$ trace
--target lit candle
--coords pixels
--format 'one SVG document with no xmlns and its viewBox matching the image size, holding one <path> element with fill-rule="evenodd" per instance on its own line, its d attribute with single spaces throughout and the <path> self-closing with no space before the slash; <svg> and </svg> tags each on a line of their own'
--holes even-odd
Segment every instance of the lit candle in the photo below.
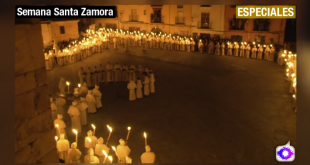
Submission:
<svg viewBox="0 0 310 165">
<path fill-rule="evenodd" d="M 79 89 L 81 86 L 80 82 L 78 85 Z"/>
<path fill-rule="evenodd" d="M 146 132 L 144 132 L 145 144 L 146 147 L 147 145 L 147 136 Z"/>
<path fill-rule="evenodd" d="M 293 98 L 297 99 L 296 98 L 295 93 L 294 95 L 293 93 Z"/>
<path fill-rule="evenodd" d="M 70 92 L 70 87 L 69 89 L 70 83 L 71 82 L 67 81 L 66 84 L 68 87 L 68 92 Z"/>
<path fill-rule="evenodd" d="M 108 156 L 108 157 L 110 161 L 111 164 L 113 161 L 113 160 L 112 156 Z"/>
<path fill-rule="evenodd" d="M 108 137 L 106 145 L 108 144 L 112 131 L 112 129 L 108 124 L 107 126 L 110 132 Z"/>
<path fill-rule="evenodd" d="M 114 151 L 117 157 L 118 157 L 118 155 L 116 151 L 116 149 L 113 145 L 112 148 Z"/>
<path fill-rule="evenodd" d="M 106 152 L 104 151 L 106 150 L 102 150 L 103 153 L 105 157 L 103 163 L 105 163 L 107 158 L 108 158 L 108 156 Z"/>
<path fill-rule="evenodd" d="M 57 149 L 57 144 L 58 136 L 55 136 L 56 146 Z"/>
<path fill-rule="evenodd" d="M 128 141 L 131 129 L 131 127 L 126 128 L 128 129 L 127 137 L 126 140 L 126 144 L 127 142 Z"/>
<path fill-rule="evenodd" d="M 59 125 L 57 124 L 55 124 L 55 126 L 58 132 L 58 136 L 60 136 L 60 132 Z"/>
<path fill-rule="evenodd" d="M 78 145 L 78 131 L 74 129 L 72 130 L 73 132 L 76 136 L 76 142 Z"/>
<path fill-rule="evenodd" d="M 93 136 L 95 136 L 95 132 L 96 128 L 94 124 L 91 124 L 91 125 L 93 129 Z"/>
</svg>

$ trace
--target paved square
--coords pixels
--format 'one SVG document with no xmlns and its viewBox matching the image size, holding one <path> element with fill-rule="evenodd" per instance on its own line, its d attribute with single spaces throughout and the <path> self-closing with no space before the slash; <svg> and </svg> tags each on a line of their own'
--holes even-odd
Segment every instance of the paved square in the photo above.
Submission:
<svg viewBox="0 0 310 165">
<path fill-rule="evenodd" d="M 106 139 L 108 135 L 107 123 L 114 128 L 109 145 L 117 145 L 120 138 L 126 139 L 127 127 L 131 125 L 132 129 L 128 144 L 132 151 L 130 155 L 134 163 L 140 163 L 140 157 L 144 150 L 144 144 L 143 131 L 148 132 L 148 142 L 156 156 L 156 163 L 228 163 L 235 162 L 276 163 L 275 150 L 278 145 L 284 145 L 290 140 L 292 145 L 296 147 L 296 115 L 292 108 L 292 97 L 288 93 L 289 85 L 284 76 L 285 69 L 272 62 L 235 57 L 208 55 L 204 54 L 150 49 L 145 52 L 139 47 L 131 47 L 130 52 L 125 52 L 122 47 L 118 50 L 109 49 L 102 53 L 96 54 L 80 62 L 62 67 L 58 67 L 48 72 L 50 89 L 51 93 L 58 92 L 59 77 L 63 77 L 75 87 L 78 83 L 78 71 L 80 67 L 97 66 L 101 63 L 105 66 L 108 61 L 115 62 L 148 66 L 154 71 L 156 81 L 155 85 L 156 93 L 133 102 L 128 101 L 128 92 L 126 83 L 101 84 L 100 89 L 103 95 L 102 99 L 103 107 L 95 114 L 88 114 L 88 125 L 82 128 L 83 132 L 79 137 L 78 147 L 83 153 L 81 161 L 85 155 L 84 140 L 87 131 L 91 129 L 91 123 L 96 125 L 96 136 Z M 71 130 L 70 116 L 66 116 L 67 130 L 70 142 L 74 142 L 74 135 Z M 70 103 L 69 101 L 64 110 L 67 110 Z M 109 154 L 114 155 L 113 151 Z"/>
</svg>

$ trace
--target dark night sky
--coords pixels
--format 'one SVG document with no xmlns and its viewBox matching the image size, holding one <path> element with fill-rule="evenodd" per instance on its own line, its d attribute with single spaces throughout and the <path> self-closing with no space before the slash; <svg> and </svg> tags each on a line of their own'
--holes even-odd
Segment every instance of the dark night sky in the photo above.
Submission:
<svg viewBox="0 0 310 165">
<path fill-rule="evenodd" d="M 287 42 L 296 43 L 296 19 L 287 19 L 286 22 L 285 35 L 284 42 Z"/>
</svg>

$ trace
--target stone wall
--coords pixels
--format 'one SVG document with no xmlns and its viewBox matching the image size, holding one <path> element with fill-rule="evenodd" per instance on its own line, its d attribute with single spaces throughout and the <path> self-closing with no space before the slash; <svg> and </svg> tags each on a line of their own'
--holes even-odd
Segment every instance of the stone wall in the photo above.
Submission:
<svg viewBox="0 0 310 165">
<path fill-rule="evenodd" d="M 49 93 L 47 82 L 47 76 L 45 68 L 45 62 L 43 52 L 43 41 L 41 31 L 41 25 L 37 23 L 38 24 L 19 24 L 15 25 L 15 135 L 15 163 L 34 163 L 38 161 L 47 154 L 53 150 L 56 146 L 54 138 L 55 134 L 55 130 L 53 128 L 53 121 L 50 108 Z"/>
</svg>

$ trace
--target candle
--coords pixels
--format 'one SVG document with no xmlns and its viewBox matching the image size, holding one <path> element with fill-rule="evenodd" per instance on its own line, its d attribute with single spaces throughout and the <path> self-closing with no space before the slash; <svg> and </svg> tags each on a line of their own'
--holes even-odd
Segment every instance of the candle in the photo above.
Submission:
<svg viewBox="0 0 310 165">
<path fill-rule="evenodd" d="M 116 149 L 113 145 L 112 148 L 114 151 L 117 157 L 118 157 L 118 155 L 116 151 Z"/>
<path fill-rule="evenodd" d="M 81 86 L 80 82 L 78 85 L 79 89 Z"/>
<path fill-rule="evenodd" d="M 145 144 L 146 147 L 147 145 L 147 136 L 146 132 L 144 132 Z"/>
<path fill-rule="evenodd" d="M 104 151 L 106 150 L 102 150 L 103 154 L 104 154 L 105 158 L 103 162 L 104 163 L 105 163 L 108 156 L 106 152 Z"/>
<path fill-rule="evenodd" d="M 56 129 L 57 127 L 58 132 L 58 136 L 60 136 L 60 132 L 59 125 L 57 124 L 55 124 Z"/>
<path fill-rule="evenodd" d="M 78 145 L 78 131 L 74 129 L 72 130 L 73 132 L 76 136 L 76 142 Z"/>
<path fill-rule="evenodd" d="M 106 145 L 108 144 L 112 131 L 112 129 L 108 124 L 107 126 L 110 132 L 108 137 Z"/>
<path fill-rule="evenodd" d="M 112 156 L 108 156 L 108 157 L 110 161 L 111 164 L 113 161 L 113 160 Z"/>
<path fill-rule="evenodd" d="M 128 129 L 128 131 L 126 139 L 126 144 L 127 142 L 128 141 L 131 129 L 131 127 L 126 128 Z"/>
<path fill-rule="evenodd" d="M 96 128 L 94 124 L 91 124 L 91 125 L 93 129 L 93 136 L 95 136 L 95 132 Z"/>
<path fill-rule="evenodd" d="M 66 84 L 68 87 L 68 92 L 70 92 L 69 88 L 70 84 L 69 80 L 68 82 L 67 80 Z"/>
<path fill-rule="evenodd" d="M 56 146 L 57 149 L 57 144 L 58 136 L 55 136 Z"/>
</svg>

